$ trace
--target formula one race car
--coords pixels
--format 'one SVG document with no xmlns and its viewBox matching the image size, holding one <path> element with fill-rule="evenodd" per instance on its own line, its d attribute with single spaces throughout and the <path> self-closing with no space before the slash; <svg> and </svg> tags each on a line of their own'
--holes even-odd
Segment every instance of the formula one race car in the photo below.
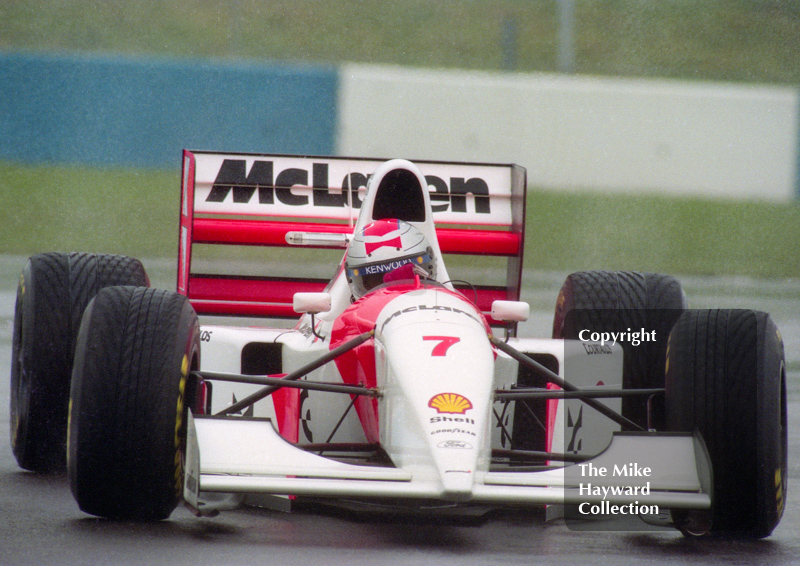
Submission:
<svg viewBox="0 0 800 566">
<path fill-rule="evenodd" d="M 181 501 L 197 515 L 211 515 L 253 499 L 286 508 L 308 499 L 346 505 L 471 512 L 478 508 L 541 506 L 576 530 L 624 519 L 624 528 L 675 527 L 686 533 L 724 533 L 754 537 L 769 536 L 783 513 L 787 481 L 785 365 L 780 334 L 768 314 L 746 310 L 687 310 L 681 284 L 670 276 L 632 272 L 586 271 L 568 276 L 558 297 L 552 339 L 517 338 L 518 323 L 527 319 L 529 306 L 520 301 L 526 196 L 525 169 L 510 165 L 226 154 L 185 151 L 180 212 L 177 292 L 150 288 L 142 263 L 126 257 L 77 253 L 36 255 L 25 266 L 19 287 L 14 330 L 11 405 L 13 450 L 21 466 L 38 472 L 67 467 L 71 489 L 82 511 L 107 518 L 150 520 L 166 519 Z M 345 254 L 330 281 L 306 276 L 331 249 Z M 240 318 L 280 320 L 294 317 L 301 314 L 296 325 L 246 326 Z M 465 282 L 459 271 L 477 278 L 503 271 L 505 283 Z M 220 316 L 225 324 L 200 324 L 198 317 Z"/>
</svg>

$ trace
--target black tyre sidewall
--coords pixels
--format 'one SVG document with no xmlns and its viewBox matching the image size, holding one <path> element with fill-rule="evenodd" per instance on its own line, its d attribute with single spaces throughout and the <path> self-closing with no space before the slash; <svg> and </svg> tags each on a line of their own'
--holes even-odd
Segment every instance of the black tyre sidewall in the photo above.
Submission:
<svg viewBox="0 0 800 566">
<path fill-rule="evenodd" d="M 127 287 L 112 287 L 101 291 L 87 309 L 78 338 L 71 394 L 68 465 L 71 489 L 81 509 L 87 513 L 114 519 L 139 520 L 160 520 L 168 517 L 182 496 L 187 405 L 186 400 L 188 372 L 199 363 L 199 325 L 196 314 L 184 296 L 166 291 Z"/>
<path fill-rule="evenodd" d="M 780 520 L 785 503 L 787 474 L 787 444 L 784 354 L 780 333 L 767 313 L 743 310 L 687 311 L 677 323 L 670 337 L 666 375 L 667 425 L 670 430 L 688 432 L 699 431 L 703 436 L 711 458 L 714 490 L 711 517 L 711 534 L 761 538 L 769 535 Z"/>
<path fill-rule="evenodd" d="M 760 537 L 769 535 L 781 519 L 784 510 L 788 476 L 788 433 L 787 426 L 785 356 L 782 339 L 776 326 L 769 315 L 759 316 L 758 343 L 759 354 L 758 359 L 759 363 L 757 423 L 757 463 L 758 485 L 757 509 L 758 525 L 754 535 Z"/>
<path fill-rule="evenodd" d="M 45 472 L 63 468 L 65 443 L 66 416 L 70 374 L 68 363 L 69 326 L 66 309 L 69 300 L 68 287 L 68 264 L 66 256 L 32 256 L 23 270 L 17 292 L 12 354 L 10 405 L 12 450 L 20 466 L 29 470 Z"/>
</svg>

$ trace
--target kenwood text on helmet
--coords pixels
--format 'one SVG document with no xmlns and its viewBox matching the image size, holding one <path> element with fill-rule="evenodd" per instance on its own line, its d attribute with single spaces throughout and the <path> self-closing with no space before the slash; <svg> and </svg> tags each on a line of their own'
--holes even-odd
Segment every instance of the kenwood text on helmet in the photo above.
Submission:
<svg viewBox="0 0 800 566">
<path fill-rule="evenodd" d="M 430 244 L 422 232 L 410 223 L 395 219 L 384 219 L 370 223 L 354 235 L 349 245 L 346 257 L 345 268 L 347 279 L 354 297 L 359 298 L 385 281 L 386 276 L 399 269 L 408 270 L 409 275 L 417 274 L 432 279 L 436 279 L 436 259 Z"/>
</svg>

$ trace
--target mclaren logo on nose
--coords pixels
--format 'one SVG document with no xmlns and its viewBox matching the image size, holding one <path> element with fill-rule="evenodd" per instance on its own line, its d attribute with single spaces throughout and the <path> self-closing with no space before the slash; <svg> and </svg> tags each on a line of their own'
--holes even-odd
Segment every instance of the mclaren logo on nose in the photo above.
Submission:
<svg viewBox="0 0 800 566">
<path fill-rule="evenodd" d="M 437 410 L 437 413 L 459 414 L 463 414 L 468 410 L 473 408 L 471 401 L 464 396 L 454 393 L 440 393 L 430 399 L 428 406 Z"/>
</svg>

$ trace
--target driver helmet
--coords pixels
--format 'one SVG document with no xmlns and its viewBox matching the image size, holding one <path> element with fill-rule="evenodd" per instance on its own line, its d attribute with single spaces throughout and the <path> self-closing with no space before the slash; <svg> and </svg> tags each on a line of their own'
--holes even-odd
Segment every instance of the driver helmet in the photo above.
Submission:
<svg viewBox="0 0 800 566">
<path fill-rule="evenodd" d="M 357 299 L 384 282 L 384 277 L 401 268 L 409 271 L 409 278 L 415 273 L 431 279 L 436 278 L 436 262 L 430 245 L 427 239 L 419 229 L 405 221 L 394 219 L 383 219 L 371 223 L 355 234 L 350 242 L 346 256 L 345 265 L 346 274 L 353 296 Z"/>
</svg>

